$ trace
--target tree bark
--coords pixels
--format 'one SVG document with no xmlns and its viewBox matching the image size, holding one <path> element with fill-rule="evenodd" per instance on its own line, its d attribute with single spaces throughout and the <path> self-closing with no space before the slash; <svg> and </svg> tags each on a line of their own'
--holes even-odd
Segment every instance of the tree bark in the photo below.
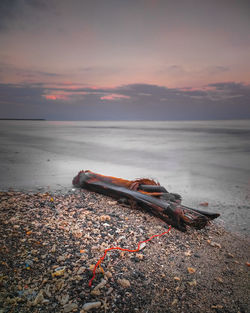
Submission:
<svg viewBox="0 0 250 313">
<path fill-rule="evenodd" d="M 148 179 L 138 179 L 133 181 L 125 180 L 124 179 L 97 174 L 90 171 L 81 171 L 73 180 L 73 185 L 77 187 L 88 189 L 111 197 L 117 199 L 126 199 L 127 203 L 134 207 L 140 207 L 155 215 L 174 227 L 182 231 L 186 231 L 186 226 L 188 225 L 197 229 L 205 227 L 210 220 L 216 218 L 221 214 L 202 211 L 187 207 L 181 204 L 181 196 L 177 194 L 168 192 L 165 188 L 155 181 Z"/>
</svg>

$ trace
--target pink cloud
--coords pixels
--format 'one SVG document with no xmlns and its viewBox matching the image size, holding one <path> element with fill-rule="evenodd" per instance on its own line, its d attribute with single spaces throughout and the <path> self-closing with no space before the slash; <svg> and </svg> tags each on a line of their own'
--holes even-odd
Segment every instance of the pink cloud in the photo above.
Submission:
<svg viewBox="0 0 250 313">
<path fill-rule="evenodd" d="M 52 101 L 59 100 L 68 100 L 68 97 L 64 95 L 54 94 L 47 94 L 42 96 L 47 100 L 54 100 Z"/>
<path fill-rule="evenodd" d="M 46 89 L 46 94 L 43 95 L 43 97 L 47 100 L 54 100 L 52 101 L 58 100 L 62 100 L 66 101 L 75 96 L 84 95 L 88 94 L 87 93 L 87 92 L 76 90 L 80 87 L 76 85 L 72 85 L 64 87 L 63 87 L 60 85 L 56 86 L 54 86 L 54 88 L 52 86 L 46 86 L 52 90 L 47 90 Z M 53 90 L 53 89 L 55 88 L 55 90 Z M 56 89 L 60 89 L 58 90 L 56 90 Z"/>
<path fill-rule="evenodd" d="M 128 96 L 123 95 L 119 94 L 116 94 L 112 93 L 114 94 L 109 94 L 101 97 L 100 99 L 103 100 L 113 100 L 126 99 L 130 99 L 130 97 Z"/>
</svg>

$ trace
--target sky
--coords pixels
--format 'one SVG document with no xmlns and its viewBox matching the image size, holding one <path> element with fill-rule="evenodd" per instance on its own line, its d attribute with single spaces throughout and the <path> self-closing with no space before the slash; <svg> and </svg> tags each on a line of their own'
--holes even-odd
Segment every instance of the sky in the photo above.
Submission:
<svg viewBox="0 0 250 313">
<path fill-rule="evenodd" d="M 250 118 L 250 2 L 246 0 L 174 0 L 1 0 L 0 9 L 0 118 L 43 118 L 51 120 L 199 120 L 244 119 Z"/>
</svg>

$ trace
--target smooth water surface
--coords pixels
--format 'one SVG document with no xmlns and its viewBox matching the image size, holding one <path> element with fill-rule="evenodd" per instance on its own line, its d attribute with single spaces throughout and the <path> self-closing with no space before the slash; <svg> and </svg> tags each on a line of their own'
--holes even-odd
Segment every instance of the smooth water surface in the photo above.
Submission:
<svg viewBox="0 0 250 313">
<path fill-rule="evenodd" d="M 0 168 L 1 172 L 0 189 L 5 190 L 9 188 L 22 189 L 34 189 L 38 187 L 48 187 L 53 190 L 66 187 L 71 188 L 71 181 L 79 170 L 87 169 L 107 175 L 118 176 L 130 179 L 141 177 L 148 177 L 156 179 L 170 191 L 180 193 L 183 197 L 183 204 L 199 207 L 199 202 L 209 201 L 209 209 L 219 211 L 222 215 L 222 220 L 228 225 L 241 231 L 246 231 L 249 224 L 250 190 L 250 120 L 243 121 L 209 121 L 187 122 L 107 122 L 82 121 L 78 122 L 56 121 L 0 121 Z"/>
</svg>

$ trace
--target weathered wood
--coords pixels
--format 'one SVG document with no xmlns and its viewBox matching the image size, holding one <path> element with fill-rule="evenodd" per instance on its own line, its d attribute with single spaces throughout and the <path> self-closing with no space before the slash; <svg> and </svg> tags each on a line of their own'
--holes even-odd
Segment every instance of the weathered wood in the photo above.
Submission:
<svg viewBox="0 0 250 313">
<path fill-rule="evenodd" d="M 116 199 L 125 198 L 132 207 L 138 206 L 157 216 L 169 224 L 182 231 L 186 231 L 186 226 L 188 225 L 200 229 L 206 226 L 209 221 L 219 216 L 219 214 L 202 211 L 181 205 L 181 195 L 168 193 L 166 189 L 154 181 L 149 179 L 138 179 L 133 181 L 125 180 L 124 179 L 97 174 L 90 171 L 81 171 L 73 180 L 73 185 L 77 187 L 85 188 L 96 192 L 110 196 Z"/>
</svg>

